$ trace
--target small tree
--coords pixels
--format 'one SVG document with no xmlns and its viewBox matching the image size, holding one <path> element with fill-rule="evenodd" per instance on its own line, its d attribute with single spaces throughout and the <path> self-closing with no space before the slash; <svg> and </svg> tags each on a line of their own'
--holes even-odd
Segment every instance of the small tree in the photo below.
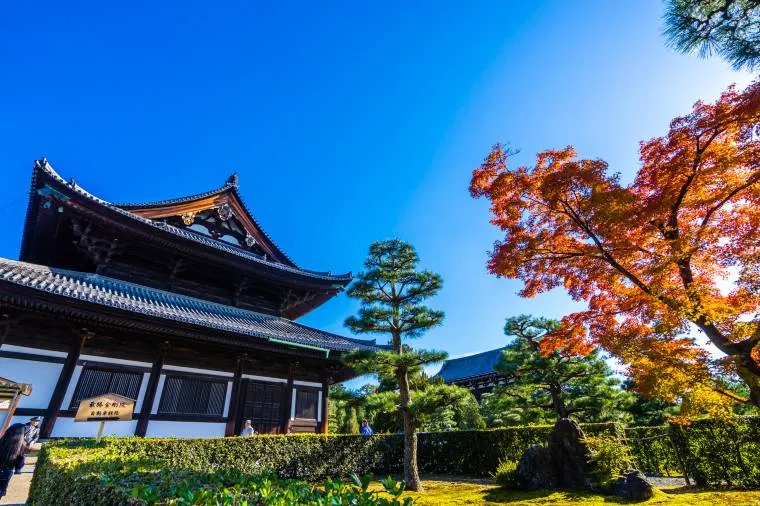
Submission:
<svg viewBox="0 0 760 506">
<path fill-rule="evenodd" d="M 507 425 L 545 423 L 552 423 L 559 418 L 573 417 L 583 422 L 600 422 L 624 420 L 627 416 L 625 408 L 631 401 L 631 395 L 617 387 L 620 383 L 604 360 L 594 350 L 585 356 L 570 355 L 558 350 L 546 355 L 542 354 L 539 344 L 544 337 L 560 328 L 559 321 L 523 315 L 507 319 L 504 332 L 515 339 L 504 350 L 496 369 L 506 377 L 506 384 L 484 397 L 484 412 L 492 425 Z"/>
<path fill-rule="evenodd" d="M 359 429 L 360 417 L 364 416 L 364 412 L 366 400 L 366 396 L 361 392 L 349 390 L 342 384 L 331 385 L 329 392 L 329 408 L 331 411 L 329 421 L 331 426 L 330 431 L 334 433 L 349 434 L 359 433 Z"/>
<path fill-rule="evenodd" d="M 428 431 L 463 430 L 481 429 L 485 427 L 477 400 L 471 392 L 465 388 L 434 381 L 411 389 L 412 402 L 410 406 L 415 429 Z M 398 432 L 403 430 L 403 422 L 398 409 L 400 392 L 396 389 L 378 391 L 367 395 L 363 400 L 366 417 L 371 420 L 373 429 L 377 432 Z"/>
<path fill-rule="evenodd" d="M 666 26 L 665 32 L 669 45 L 684 53 L 690 53 L 697 51 L 703 57 L 715 52 L 732 64 L 735 69 L 753 70 L 760 67 L 760 2 L 756 0 L 667 0 L 665 19 Z"/>
<path fill-rule="evenodd" d="M 374 243 L 370 246 L 369 254 L 364 263 L 365 271 L 360 273 L 348 290 L 348 295 L 359 300 L 361 305 L 358 315 L 347 318 L 345 325 L 355 332 L 386 334 L 390 336 L 390 350 L 375 352 L 358 351 L 347 355 L 345 362 L 359 372 L 395 376 L 399 391 L 398 408 L 403 422 L 404 432 L 404 475 L 409 489 L 417 491 L 422 489 L 417 466 L 417 422 L 414 416 L 409 378 L 409 370 L 425 364 L 446 359 L 446 353 L 431 351 L 415 351 L 403 341 L 421 336 L 425 331 L 442 323 L 444 312 L 427 308 L 422 302 L 438 293 L 442 285 L 442 277 L 428 270 L 417 271 L 419 258 L 413 246 L 400 240 L 388 240 Z"/>
</svg>

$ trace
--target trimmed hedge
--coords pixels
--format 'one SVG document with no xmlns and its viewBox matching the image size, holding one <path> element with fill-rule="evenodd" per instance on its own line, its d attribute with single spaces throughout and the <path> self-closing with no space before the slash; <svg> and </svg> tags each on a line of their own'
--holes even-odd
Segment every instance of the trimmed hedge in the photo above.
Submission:
<svg viewBox="0 0 760 506">
<path fill-rule="evenodd" d="M 674 425 L 659 427 L 641 427 L 625 429 L 626 440 L 639 470 L 653 474 L 682 475 L 684 470 L 700 486 L 722 485 L 752 487 L 760 487 L 760 417 L 741 417 L 729 420 L 706 419 L 693 421 L 687 425 Z"/>
<path fill-rule="evenodd" d="M 150 497 L 154 490 L 158 496 L 175 493 L 189 494 L 218 487 L 250 491 L 266 484 L 279 491 L 305 490 L 311 485 L 275 481 L 275 486 L 254 477 L 270 475 L 282 478 L 296 478 L 314 482 L 369 473 L 380 475 L 401 473 L 404 441 L 400 435 L 379 435 L 371 437 L 352 435 L 289 435 L 242 438 L 178 439 L 109 438 L 98 444 L 90 440 L 66 440 L 44 444 L 29 493 L 32 504 L 147 504 L 140 497 Z M 730 421 L 702 420 L 683 425 L 621 429 L 617 424 L 588 424 L 582 426 L 588 436 L 608 435 L 625 438 L 638 467 L 646 473 L 681 474 L 682 467 L 701 486 L 722 485 L 760 487 L 760 417 L 747 417 Z M 478 431 L 423 433 L 418 435 L 418 459 L 420 470 L 425 473 L 486 476 L 496 471 L 500 461 L 518 461 L 529 445 L 546 443 L 552 426 L 531 426 Z M 130 499 L 136 486 L 149 487 Z"/>
<path fill-rule="evenodd" d="M 146 483 L 163 491 L 183 483 L 235 483 L 235 476 L 252 476 L 272 473 L 281 478 L 296 478 L 316 482 L 335 477 L 344 478 L 354 473 L 382 475 L 402 472 L 403 440 L 402 435 L 380 435 L 369 437 L 350 435 L 289 435 L 240 438 L 189 439 L 109 438 L 98 444 L 90 440 L 65 440 L 46 444 L 41 451 L 30 491 L 30 502 L 37 504 L 71 503 L 76 504 L 124 504 L 127 493 L 136 485 Z M 525 449 L 534 444 L 545 444 L 552 426 L 534 426 L 478 431 L 423 433 L 418 436 L 419 464 L 422 472 L 431 473 L 486 476 L 495 471 L 501 459 L 519 461 Z M 582 426 L 588 435 L 619 434 L 619 428 L 613 424 L 590 424 Z"/>
<path fill-rule="evenodd" d="M 384 497 L 368 489 L 371 479 L 370 475 L 360 478 L 354 475 L 349 483 L 326 479 L 320 486 L 297 480 L 280 479 L 270 474 L 252 475 L 230 470 L 212 471 L 192 470 L 181 467 L 168 467 L 164 461 L 150 459 L 140 452 L 124 453 L 130 449 L 110 441 L 98 444 L 86 443 L 52 443 L 43 446 L 30 490 L 28 504 L 39 505 L 67 504 L 72 505 L 121 505 L 144 506 L 156 504 L 165 505 L 203 505 L 210 506 L 231 505 L 289 506 L 295 504 L 314 506 L 336 505 L 375 506 L 412 506 L 412 498 L 399 499 L 404 485 L 389 478 L 381 482 L 389 497 Z"/>
<path fill-rule="evenodd" d="M 754 487 L 760 486 L 760 417 L 743 417 L 726 422 L 715 420 L 697 420 L 686 426 L 674 425 L 670 428 L 672 439 L 682 458 L 688 475 L 693 478 L 698 485 L 704 486 L 725 484 L 731 486 Z"/>
<path fill-rule="evenodd" d="M 626 442 L 634 458 L 636 468 L 649 475 L 662 476 L 683 476 L 683 470 L 671 438 L 669 426 L 656 426 L 652 427 L 634 427 L 625 429 Z"/>
<path fill-rule="evenodd" d="M 506 460 L 518 462 L 522 457 L 526 449 L 533 445 L 546 445 L 553 426 L 549 425 L 510 427 L 490 430 L 423 433 L 418 435 L 418 465 L 421 471 L 427 473 L 478 476 L 487 476 L 495 472 L 500 461 Z M 614 423 L 581 424 L 584 434 L 591 436 L 606 435 L 622 436 L 622 429 Z"/>
</svg>

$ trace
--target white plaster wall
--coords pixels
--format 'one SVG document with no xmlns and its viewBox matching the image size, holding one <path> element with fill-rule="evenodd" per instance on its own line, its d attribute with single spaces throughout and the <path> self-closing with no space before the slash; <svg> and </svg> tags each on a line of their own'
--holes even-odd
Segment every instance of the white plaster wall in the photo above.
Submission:
<svg viewBox="0 0 760 506">
<path fill-rule="evenodd" d="M 0 357 L 0 375 L 15 382 L 32 384 L 32 392 L 30 396 L 22 396 L 17 408 L 47 408 L 64 364 L 47 362 L 41 362 L 11 358 Z"/>
<path fill-rule="evenodd" d="M 69 418 L 59 417 L 56 421 L 51 437 L 96 437 L 100 422 L 75 422 L 73 418 Z M 137 420 L 132 420 L 128 421 L 109 421 L 105 423 L 103 435 L 111 436 L 133 436 L 136 428 Z"/>
<path fill-rule="evenodd" d="M 135 404 L 134 412 L 137 413 L 141 412 L 142 406 L 146 392 L 146 391 L 150 376 L 150 373 L 145 372 L 147 373 L 143 373 L 143 376 L 140 388 L 138 393 L 138 397 Z"/>
<path fill-rule="evenodd" d="M 71 380 L 70 380 L 61 405 L 61 409 L 69 409 L 73 396 L 75 390 L 80 378 L 83 368 L 84 367 L 80 365 L 76 365 L 74 369 Z"/>
<path fill-rule="evenodd" d="M 146 437 L 167 437 L 190 438 L 219 437 L 223 437 L 225 434 L 226 423 L 190 422 L 162 421 L 154 420 L 150 420 L 148 424 Z"/>
</svg>

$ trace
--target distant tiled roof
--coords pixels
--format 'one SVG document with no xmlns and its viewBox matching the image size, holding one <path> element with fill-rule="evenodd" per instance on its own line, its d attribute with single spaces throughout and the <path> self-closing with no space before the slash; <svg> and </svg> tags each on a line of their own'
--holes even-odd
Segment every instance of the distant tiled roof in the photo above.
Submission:
<svg viewBox="0 0 760 506">
<path fill-rule="evenodd" d="M 441 377 L 446 383 L 450 383 L 483 376 L 491 375 L 496 373 L 494 367 L 498 364 L 503 348 L 500 348 L 472 355 L 445 361 L 441 369 L 437 375 Z"/>
<path fill-rule="evenodd" d="M 4 284 L 21 286 L 94 305 L 118 309 L 161 319 L 215 329 L 263 340 L 335 351 L 346 351 L 358 349 L 377 349 L 375 341 L 352 339 L 305 326 L 285 319 L 144 286 L 94 274 L 66 270 L 0 258 L 0 287 Z"/>
<path fill-rule="evenodd" d="M 313 278 L 331 281 L 344 286 L 352 280 L 352 273 L 334 275 L 329 272 L 322 272 L 303 269 L 296 266 L 272 261 L 262 256 L 235 246 L 231 244 L 208 237 L 190 230 L 178 228 L 161 221 L 156 221 L 141 217 L 93 195 L 82 188 L 73 181 L 67 182 L 60 176 L 46 160 L 42 159 L 35 162 L 35 168 L 40 170 L 59 183 L 92 202 L 134 220 L 141 222 L 154 228 L 163 230 L 180 237 L 244 258 L 248 260 L 281 270 L 303 275 Z M 231 187 L 229 182 L 222 188 Z M 32 184 L 34 190 L 35 180 Z"/>
</svg>

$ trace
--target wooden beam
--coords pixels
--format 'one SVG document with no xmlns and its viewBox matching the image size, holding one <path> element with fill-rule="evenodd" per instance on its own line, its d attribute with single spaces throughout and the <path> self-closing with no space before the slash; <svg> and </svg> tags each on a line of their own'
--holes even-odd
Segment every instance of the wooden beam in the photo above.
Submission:
<svg viewBox="0 0 760 506">
<path fill-rule="evenodd" d="M 287 381 L 284 391 L 280 432 L 283 434 L 288 434 L 290 430 L 291 420 L 291 410 L 293 394 L 293 385 L 295 364 L 291 363 L 289 366 Z"/>
<path fill-rule="evenodd" d="M 322 385 L 322 400 L 321 415 L 322 413 L 320 432 L 323 434 L 328 434 L 328 424 L 329 416 L 328 412 L 329 404 L 328 398 L 329 392 L 329 381 L 325 379 Z"/>
<path fill-rule="evenodd" d="M 235 436 L 236 422 L 240 415 L 240 403 L 239 401 L 242 377 L 243 365 L 246 357 L 245 353 L 237 356 L 236 359 L 231 394 L 230 402 L 225 431 L 225 437 Z"/>
<path fill-rule="evenodd" d="M 161 373 L 164 363 L 166 354 L 169 348 L 169 343 L 166 341 L 159 346 L 153 362 L 144 397 L 141 407 L 140 415 L 135 430 L 135 435 L 139 437 L 145 437 L 153 404 L 154 402 Z"/>
<path fill-rule="evenodd" d="M 82 350 L 86 341 L 92 334 L 85 330 L 80 335 L 73 339 L 65 361 L 49 403 L 47 410 L 40 428 L 40 438 L 46 438 L 50 437 L 59 414 L 63 400 Z"/>
</svg>

